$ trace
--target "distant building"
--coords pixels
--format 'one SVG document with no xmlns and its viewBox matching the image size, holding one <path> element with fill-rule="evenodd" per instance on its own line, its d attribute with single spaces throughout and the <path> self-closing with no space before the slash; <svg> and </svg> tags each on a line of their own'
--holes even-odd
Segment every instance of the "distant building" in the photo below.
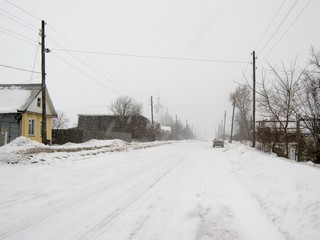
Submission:
<svg viewBox="0 0 320 240">
<path fill-rule="evenodd" d="M 164 108 L 160 101 L 160 99 L 158 96 L 156 104 L 154 106 L 154 118 L 155 122 L 159 123 L 162 126 L 169 126 L 173 124 L 173 119 L 169 113 L 167 108 Z"/>
<path fill-rule="evenodd" d="M 42 112 L 42 93 L 41 84 L 0 84 L 0 146 L 10 142 L 19 136 L 23 136 L 35 141 L 42 142 L 41 132 Z M 54 107 L 48 91 L 46 91 L 46 114 L 47 119 L 46 123 L 47 135 L 47 140 L 50 144 L 52 140 L 52 119 L 58 116 Z"/>
<path fill-rule="evenodd" d="M 116 116 L 109 111 L 107 107 L 94 107 L 86 110 L 82 110 L 78 117 L 78 127 L 70 129 L 54 130 L 54 143 L 61 144 L 69 142 L 76 142 L 78 143 L 87 141 L 93 139 L 120 139 L 129 142 L 133 139 L 141 140 L 145 140 L 147 137 L 147 126 L 150 122 L 148 119 L 141 115 L 133 116 L 126 116 L 124 117 Z"/>
<path fill-rule="evenodd" d="M 161 124 L 163 116 L 164 116 L 164 108 L 162 104 L 160 103 L 160 99 L 158 96 L 156 103 L 155 102 L 153 109 L 154 107 L 154 121 Z"/>
<path fill-rule="evenodd" d="M 104 132 L 105 139 L 116 138 L 125 140 L 129 141 L 132 139 L 142 139 L 145 137 L 147 130 L 147 125 L 150 121 L 142 115 L 132 116 L 126 116 L 122 117 L 113 115 L 78 115 L 78 128 L 81 129 L 91 131 L 97 131 Z M 123 136 L 126 136 L 125 139 L 123 139 Z M 94 136 L 91 137 L 94 138 Z"/>
</svg>

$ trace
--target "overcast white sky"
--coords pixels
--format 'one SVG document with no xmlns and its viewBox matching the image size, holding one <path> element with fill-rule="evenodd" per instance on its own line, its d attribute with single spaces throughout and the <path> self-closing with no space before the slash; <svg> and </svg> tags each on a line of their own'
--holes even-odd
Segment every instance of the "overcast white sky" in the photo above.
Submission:
<svg viewBox="0 0 320 240">
<path fill-rule="evenodd" d="M 1 45 L 0 64 L 29 70 L 40 71 L 39 29 L 41 25 L 41 19 L 46 20 L 46 47 L 53 51 L 46 56 L 47 85 L 56 109 L 67 113 L 72 122 L 77 122 L 76 116 L 83 107 L 109 106 L 113 100 L 122 95 L 129 95 L 144 104 L 145 117 L 150 118 L 150 97 L 160 97 L 162 103 L 173 117 L 177 116 L 184 124 L 186 120 L 210 139 L 214 137 L 214 133 L 227 110 L 227 132 L 231 123 L 231 105 L 228 100 L 229 94 L 238 86 L 235 82 L 246 83 L 243 73 L 251 82 L 252 64 L 251 52 L 255 49 L 257 57 L 257 80 L 259 81 L 262 69 L 267 67 L 267 61 L 274 65 L 279 64 L 281 60 L 288 64 L 297 57 L 300 66 L 304 67 L 308 60 L 310 45 L 320 50 L 320 1 L 314 0 L 152 0 L 0 0 L 0 33 Z M 0 66 L 0 83 L 39 83 L 41 79 L 39 74 L 16 70 Z M 113 55 L 105 53 L 211 60 L 219 61 L 193 61 Z M 68 52 L 60 50 L 70 50 L 96 52 L 101 54 Z"/>
</svg>

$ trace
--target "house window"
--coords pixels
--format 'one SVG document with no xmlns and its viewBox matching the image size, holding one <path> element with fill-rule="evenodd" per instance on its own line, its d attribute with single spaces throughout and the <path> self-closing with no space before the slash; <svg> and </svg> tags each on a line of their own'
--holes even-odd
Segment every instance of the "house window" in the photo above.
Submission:
<svg viewBox="0 0 320 240">
<path fill-rule="evenodd" d="M 35 119 L 29 119 L 28 128 L 28 132 L 29 136 L 34 136 L 35 134 Z"/>
<path fill-rule="evenodd" d="M 41 107 L 41 98 L 37 98 L 37 107 Z"/>
</svg>

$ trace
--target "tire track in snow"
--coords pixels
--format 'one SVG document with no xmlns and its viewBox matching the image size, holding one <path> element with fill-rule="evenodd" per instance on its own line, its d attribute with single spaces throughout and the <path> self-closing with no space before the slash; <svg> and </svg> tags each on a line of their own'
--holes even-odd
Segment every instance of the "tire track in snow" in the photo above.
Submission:
<svg viewBox="0 0 320 240">
<path fill-rule="evenodd" d="M 119 179 L 115 179 L 107 184 L 99 186 L 99 187 L 87 192 L 79 194 L 78 196 L 68 200 L 62 200 L 62 201 L 58 206 L 51 208 L 37 216 L 30 219 L 29 218 L 27 222 L 21 223 L 17 226 L 17 225 L 12 226 L 6 229 L 5 232 L 0 233 L 0 238 L 5 238 L 12 237 L 22 232 L 27 229 L 43 222 L 58 215 L 71 208 L 75 208 L 84 205 L 89 204 L 92 199 L 97 197 L 102 194 L 110 188 L 114 188 L 121 185 L 124 182 L 136 175 L 139 175 L 146 171 L 146 167 L 149 168 L 155 168 L 155 162 L 151 161 L 146 161 L 147 165 L 142 164 L 142 166 L 137 170 L 131 173 L 126 174 L 122 174 Z M 165 157 L 171 158 L 175 154 L 171 154 Z M 161 161 L 156 161 L 157 164 L 161 163 Z"/>
<path fill-rule="evenodd" d="M 182 209 L 190 195 L 190 190 L 188 186 L 193 177 L 198 164 L 197 157 L 199 150 L 198 148 L 187 149 L 188 152 L 179 166 L 169 173 L 165 179 L 153 189 L 149 192 L 133 206 L 129 209 L 125 215 L 113 224 L 111 233 L 109 232 L 99 239 L 113 238 L 113 233 L 120 239 L 127 239 L 131 240 L 138 239 L 186 239 L 180 231 L 174 231 L 175 226 L 179 226 L 180 224 Z M 132 215 L 139 219 L 135 220 L 132 227 L 126 230 L 126 233 L 119 236 L 116 232 L 123 231 L 120 224 Z M 174 233 L 175 237 L 169 237 L 167 233 Z"/>
<path fill-rule="evenodd" d="M 181 184 L 185 185 L 186 181 L 185 180 L 186 176 L 190 176 L 194 168 L 197 163 L 193 158 L 189 158 L 184 160 L 184 162 L 170 173 L 170 179 L 174 178 L 176 180 L 173 182 L 169 179 L 164 183 L 160 187 L 159 185 L 157 191 L 160 195 L 164 192 L 169 195 L 173 192 L 178 196 L 184 189 Z M 139 237 L 144 235 L 139 233 L 145 228 L 147 224 L 150 219 L 150 216 L 154 215 L 155 212 L 158 211 L 161 206 L 159 206 L 161 201 L 169 202 L 167 198 L 165 200 L 153 199 L 152 203 L 148 205 L 147 209 L 147 213 L 144 214 L 136 227 L 130 233 L 127 239 L 131 240 L 138 239 L 142 239 Z M 172 216 L 166 216 L 169 218 L 163 221 L 161 227 L 158 223 L 157 227 L 163 229 L 158 232 L 163 232 L 169 222 L 168 220 L 172 218 Z M 145 198 L 143 202 L 138 205 L 143 205 L 144 202 L 148 203 L 149 198 Z M 174 206 L 177 207 L 177 201 Z M 168 205 L 163 203 L 162 203 L 162 205 Z"/>
<path fill-rule="evenodd" d="M 228 149 L 224 149 L 214 156 L 217 158 L 213 161 L 209 161 L 209 159 L 203 159 L 208 162 L 204 166 L 213 168 L 211 173 L 204 170 L 205 174 L 203 180 L 202 190 L 198 194 L 199 201 L 197 209 L 195 209 L 193 214 L 199 217 L 199 228 L 197 234 L 196 239 L 219 239 L 223 240 L 244 239 L 286 239 L 261 211 L 256 202 L 241 183 L 236 175 L 235 169 L 231 164 L 227 154 L 225 153 Z M 214 186 L 214 189 L 210 189 L 209 186 Z"/>
<path fill-rule="evenodd" d="M 142 184 L 140 188 L 133 193 L 128 196 L 128 194 L 125 194 L 122 196 L 123 200 L 116 203 L 112 212 L 95 222 L 91 228 L 84 232 L 82 232 L 77 236 L 73 236 L 67 239 L 82 239 L 80 240 L 89 239 L 96 239 L 107 231 L 112 223 L 121 216 L 126 213 L 126 211 L 152 189 L 169 174 L 176 168 L 179 166 L 184 159 L 186 153 L 175 153 L 168 158 L 175 161 L 169 161 L 169 164 L 156 175 L 153 178 L 151 182 L 150 179 L 143 179 L 140 184 Z M 147 182 L 147 184 L 143 184 L 143 182 Z M 99 213 L 103 210 L 99 209 Z M 55 239 L 60 239 L 59 237 Z"/>
</svg>

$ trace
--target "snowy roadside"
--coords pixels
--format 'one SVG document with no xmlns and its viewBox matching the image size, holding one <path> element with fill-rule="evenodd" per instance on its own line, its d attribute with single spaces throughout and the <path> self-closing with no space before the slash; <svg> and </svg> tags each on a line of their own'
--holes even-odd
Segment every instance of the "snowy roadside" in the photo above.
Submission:
<svg viewBox="0 0 320 240">
<path fill-rule="evenodd" d="M 91 140 L 87 142 L 78 144 L 73 143 L 69 143 L 62 145 L 48 146 L 28 139 L 24 137 L 19 137 L 7 145 L 0 147 L 0 164 L 52 164 L 58 161 L 65 160 L 73 161 L 81 159 L 86 159 L 96 155 L 98 155 L 110 152 L 119 152 L 147 148 L 171 143 L 170 141 L 166 142 L 154 141 L 156 142 L 135 142 L 129 143 L 118 139 L 114 140 Z"/>
<path fill-rule="evenodd" d="M 320 240 L 320 169 L 263 153 L 250 147 L 236 143 L 226 144 L 226 148 L 212 148 L 211 143 L 184 141 L 174 144 L 135 151 L 130 149 L 151 147 L 173 142 L 127 143 L 119 140 L 103 141 L 94 140 L 83 144 L 70 144 L 48 147 L 41 144 L 21 139 L 0 149 L 0 160 L 4 153 L 13 158 L 24 154 L 32 157 L 12 165 L 2 164 L 0 170 L 0 217 L 0 239 L 7 239 L 144 239 L 192 239 L 285 240 Z M 55 152 L 47 149 L 60 149 Z M 31 164 L 35 159 L 37 164 Z M 113 151 L 125 151 L 119 153 Z"/>
<path fill-rule="evenodd" d="M 234 173 L 238 178 L 241 184 L 245 186 L 250 195 L 255 199 L 271 221 L 278 227 L 278 229 L 286 239 L 319 239 L 320 233 L 319 229 L 320 223 L 320 171 L 319 166 L 311 163 L 300 163 L 290 160 L 274 156 L 273 154 L 265 154 L 250 147 L 235 143 L 227 146 L 225 150 L 229 161 L 233 167 Z"/>
</svg>

